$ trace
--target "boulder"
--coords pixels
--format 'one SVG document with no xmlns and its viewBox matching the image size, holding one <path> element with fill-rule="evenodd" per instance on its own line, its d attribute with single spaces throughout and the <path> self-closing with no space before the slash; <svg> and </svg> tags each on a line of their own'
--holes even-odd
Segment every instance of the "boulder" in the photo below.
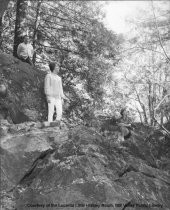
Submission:
<svg viewBox="0 0 170 210">
<path fill-rule="evenodd" d="M 22 123 L 28 121 L 34 121 L 45 120 L 47 115 L 47 104 L 45 98 L 43 87 L 44 82 L 45 72 L 38 69 L 29 65 L 29 64 L 25 63 L 10 55 L 0 52 L 0 84 L 4 85 L 8 88 L 7 94 L 2 96 L 1 92 L 4 92 L 0 86 L 0 97 L 1 101 L 0 106 L 0 110 L 2 110 L 2 107 L 7 109 L 9 116 L 12 120 L 14 124 Z"/>
<path fill-rule="evenodd" d="M 55 122 L 49 123 L 46 121 L 47 109 L 45 98 L 43 91 L 43 84 L 45 73 L 17 59 L 12 56 L 0 53 L 0 84 L 5 84 L 8 89 L 6 97 L 1 97 L 0 110 L 0 153 L 1 163 L 0 167 L 1 179 L 1 210 L 29 210 L 36 209 L 40 210 L 44 209 L 91 210 L 97 209 L 102 210 L 118 209 L 137 210 L 141 209 L 166 210 L 170 209 L 170 168 L 169 164 L 170 154 L 169 146 L 170 139 L 159 130 L 153 130 L 147 139 L 146 135 L 152 130 L 148 127 L 137 128 L 132 132 L 132 136 L 124 141 L 119 141 L 117 134 L 121 130 L 117 127 L 109 127 L 109 136 L 103 137 L 97 129 L 100 124 L 93 128 L 82 126 L 73 126 L 68 129 L 63 123 Z M 111 125 L 107 122 L 106 127 Z M 10 123 L 9 117 L 13 123 Z"/>
<path fill-rule="evenodd" d="M 3 181 L 2 192 L 3 196 L 2 203 L 2 210 L 15 208 L 18 210 L 30 210 L 34 208 L 41 210 L 44 209 L 65 209 L 70 210 L 74 209 L 79 210 L 92 210 L 97 209 L 101 210 L 120 209 L 137 210 L 142 209 L 167 210 L 170 206 L 170 177 L 168 172 L 154 166 L 146 156 L 152 156 L 149 150 L 145 151 L 145 142 L 139 144 L 139 141 L 135 141 L 136 136 L 122 145 L 112 141 L 108 141 L 94 130 L 83 126 L 78 126 L 71 129 L 59 129 L 59 127 L 41 127 L 33 121 L 18 125 L 14 125 L 13 132 L 6 135 L 1 141 L 1 170 L 4 174 L 1 178 Z"/>
</svg>

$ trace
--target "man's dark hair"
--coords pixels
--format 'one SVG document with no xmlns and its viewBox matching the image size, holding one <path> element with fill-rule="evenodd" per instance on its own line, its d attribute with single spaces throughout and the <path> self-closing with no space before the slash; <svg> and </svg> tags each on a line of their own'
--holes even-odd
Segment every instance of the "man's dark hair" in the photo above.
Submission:
<svg viewBox="0 0 170 210">
<path fill-rule="evenodd" d="M 23 35 L 21 38 L 23 42 L 26 36 L 27 37 L 29 38 L 29 36 L 27 35 Z"/>
<path fill-rule="evenodd" d="M 50 62 L 52 63 L 49 63 L 49 67 L 52 73 L 54 71 L 56 64 L 54 62 Z"/>
<path fill-rule="evenodd" d="M 23 38 L 28 37 L 30 37 L 28 35 L 24 35 Z"/>
</svg>

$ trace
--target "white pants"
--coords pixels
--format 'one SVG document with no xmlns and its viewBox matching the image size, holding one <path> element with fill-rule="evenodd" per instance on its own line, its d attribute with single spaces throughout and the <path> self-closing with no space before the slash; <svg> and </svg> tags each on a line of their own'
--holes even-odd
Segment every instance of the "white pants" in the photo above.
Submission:
<svg viewBox="0 0 170 210">
<path fill-rule="evenodd" d="M 48 122 L 52 122 L 53 120 L 54 108 L 56 108 L 56 113 L 57 115 L 56 120 L 61 120 L 62 116 L 62 99 L 57 99 L 52 97 L 48 97 L 48 100 L 51 102 L 48 102 Z"/>
</svg>

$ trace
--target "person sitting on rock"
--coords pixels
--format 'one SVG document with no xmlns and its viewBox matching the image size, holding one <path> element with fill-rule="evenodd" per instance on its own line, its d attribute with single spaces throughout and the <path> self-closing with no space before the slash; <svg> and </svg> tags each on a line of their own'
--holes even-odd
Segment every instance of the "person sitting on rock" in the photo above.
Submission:
<svg viewBox="0 0 170 210">
<path fill-rule="evenodd" d="M 57 65 L 53 62 L 49 63 L 50 73 L 47 74 L 45 78 L 44 87 L 44 89 L 46 96 L 48 104 L 48 122 L 52 122 L 55 109 L 56 109 L 56 115 L 57 113 L 56 120 L 56 121 L 60 121 L 62 117 L 62 105 L 63 99 L 67 99 L 64 94 L 63 91 L 62 82 L 61 77 L 58 76 L 59 70 L 59 66 Z"/>
<path fill-rule="evenodd" d="M 117 120 L 117 125 L 120 126 L 120 130 L 123 138 L 126 139 L 130 138 L 132 134 L 131 132 L 132 128 L 130 123 L 126 123 L 127 119 L 127 112 L 126 108 L 122 108 L 120 112 L 120 116 Z"/>
<path fill-rule="evenodd" d="M 107 134 L 113 135 L 113 133 L 117 135 L 117 138 L 120 143 L 126 139 L 130 138 L 132 133 L 131 131 L 132 129 L 131 124 L 127 123 L 124 123 L 127 121 L 126 110 L 124 109 L 122 109 L 119 114 L 117 111 L 114 116 L 111 118 L 105 121 L 103 125 L 102 126 L 100 131 L 102 132 L 104 136 L 107 136 Z"/>
<path fill-rule="evenodd" d="M 24 37 L 24 41 L 18 45 L 17 52 L 18 58 L 24 62 L 26 62 L 30 64 L 31 65 L 33 65 L 32 59 L 34 52 L 32 45 L 29 42 L 29 38 L 26 34 Z"/>
</svg>

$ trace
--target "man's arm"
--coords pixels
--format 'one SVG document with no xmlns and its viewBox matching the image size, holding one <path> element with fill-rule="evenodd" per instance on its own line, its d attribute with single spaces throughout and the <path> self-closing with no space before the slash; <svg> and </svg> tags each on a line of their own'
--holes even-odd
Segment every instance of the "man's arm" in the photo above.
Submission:
<svg viewBox="0 0 170 210">
<path fill-rule="evenodd" d="M 49 93 L 50 81 L 50 76 L 48 73 L 45 78 L 44 85 L 44 91 L 47 97 L 48 95 L 49 97 Z"/>
<path fill-rule="evenodd" d="M 31 49 L 31 57 L 33 57 L 35 51 L 32 45 L 30 43 Z"/>
<path fill-rule="evenodd" d="M 20 56 L 21 48 L 22 48 L 21 44 L 19 44 L 17 50 L 17 54 L 19 58 Z"/>
<path fill-rule="evenodd" d="M 62 100 L 63 99 L 67 99 L 65 95 L 64 94 L 63 90 L 62 79 L 60 81 L 60 87 L 61 93 L 60 91 L 61 95 Z"/>
</svg>

